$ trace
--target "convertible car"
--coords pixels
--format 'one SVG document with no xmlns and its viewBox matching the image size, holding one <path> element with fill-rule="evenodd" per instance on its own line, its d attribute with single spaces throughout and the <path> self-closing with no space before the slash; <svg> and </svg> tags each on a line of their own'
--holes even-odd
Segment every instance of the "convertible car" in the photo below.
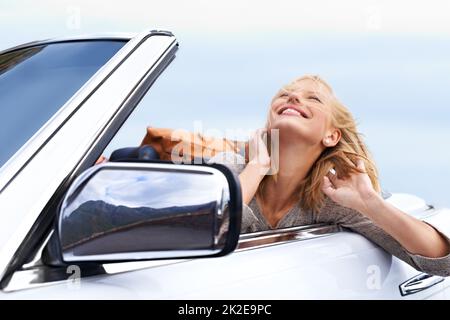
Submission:
<svg viewBox="0 0 450 320">
<path fill-rule="evenodd" d="M 204 163 L 177 164 L 152 158 L 144 149 L 141 154 L 122 157 L 98 164 L 98 158 L 110 149 L 130 147 L 120 142 L 121 132 L 130 128 L 127 124 L 160 80 L 177 53 L 178 41 L 171 32 L 154 30 L 134 35 L 111 35 L 40 41 L 26 44 L 0 52 L 0 289 L 0 299 L 141 299 L 450 299 L 450 279 L 422 273 L 396 258 L 362 236 L 335 225 L 310 225 L 253 233 L 239 234 L 242 204 L 238 179 L 225 165 Z M 419 219 L 439 219 L 450 214 L 448 209 L 436 208 L 414 195 L 389 193 L 386 200 Z M 170 108 L 162 105 L 150 104 L 149 109 Z"/>
</svg>

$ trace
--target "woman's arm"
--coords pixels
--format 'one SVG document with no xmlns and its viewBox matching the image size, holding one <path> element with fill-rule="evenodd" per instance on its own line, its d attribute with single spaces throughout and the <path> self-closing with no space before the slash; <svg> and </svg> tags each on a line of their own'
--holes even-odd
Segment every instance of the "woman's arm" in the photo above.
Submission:
<svg viewBox="0 0 450 320">
<path fill-rule="evenodd" d="M 245 159 L 242 155 L 232 152 L 219 152 L 207 161 L 210 163 L 220 163 L 225 165 L 236 174 L 239 175 L 241 185 L 243 200 L 243 207 L 241 229 L 242 233 L 261 231 L 266 229 L 265 224 L 258 219 L 249 205 L 260 183 L 264 176 L 264 172 L 267 172 L 270 165 L 266 158 L 264 153 L 252 158 L 246 166 Z M 249 149 L 252 148 L 251 156 L 255 154 L 254 149 L 256 148 L 252 143 L 263 143 L 261 138 L 261 141 L 255 138 L 261 135 L 257 131 L 251 140 L 250 139 Z"/>
<path fill-rule="evenodd" d="M 247 205 L 249 204 L 256 193 L 260 183 L 265 175 L 260 173 L 264 171 L 264 167 L 259 164 L 260 163 L 250 161 L 243 171 L 239 174 L 239 178 L 241 186 L 242 193 L 243 203 Z"/>
<path fill-rule="evenodd" d="M 270 157 L 266 145 L 263 140 L 262 135 L 266 130 L 264 129 L 258 129 L 250 140 L 249 143 L 249 162 L 239 176 L 241 186 L 243 201 L 244 205 L 248 205 L 254 196 L 258 188 L 260 183 L 270 168 Z"/>
<path fill-rule="evenodd" d="M 359 212 L 369 219 L 376 225 L 382 229 L 396 240 L 411 254 L 432 258 L 436 258 L 447 256 L 450 252 L 450 244 L 447 238 L 446 238 L 430 225 L 407 214 L 392 205 L 386 201 L 374 190 L 367 174 L 363 173 L 354 174 L 347 179 L 343 179 L 324 177 L 323 191 L 327 195 L 335 202 L 345 207 L 353 209 Z M 363 160 L 360 160 L 357 165 L 359 169 L 365 171 Z"/>
<path fill-rule="evenodd" d="M 377 194 L 367 200 L 364 208 L 359 211 L 370 219 L 394 238 L 410 253 L 432 258 L 437 258 L 445 256 L 450 253 L 450 243 L 435 229 L 430 225 L 416 218 L 405 213 L 386 201 Z"/>
</svg>

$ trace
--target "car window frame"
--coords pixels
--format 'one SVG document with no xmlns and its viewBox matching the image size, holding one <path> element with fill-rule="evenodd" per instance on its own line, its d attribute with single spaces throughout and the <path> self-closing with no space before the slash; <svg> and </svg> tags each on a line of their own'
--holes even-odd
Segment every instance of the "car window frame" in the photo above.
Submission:
<svg viewBox="0 0 450 320">
<path fill-rule="evenodd" d="M 134 87 L 132 91 L 128 93 L 125 100 L 120 103 L 112 118 L 109 119 L 108 124 L 98 135 L 90 147 L 84 151 L 84 155 L 72 169 L 64 181 L 60 184 L 34 222 L 7 265 L 0 280 L 0 286 L 1 290 L 7 291 L 8 284 L 14 273 L 36 256 L 43 244 L 48 238 L 49 234 L 53 229 L 54 218 L 61 200 L 71 182 L 80 174 L 89 167 L 93 165 L 106 146 L 125 121 L 154 82 L 175 57 L 175 54 L 178 48 L 178 42 L 171 32 L 155 30 L 151 30 L 142 33 L 129 41 L 135 40 L 134 49 L 122 58 L 125 60 L 142 43 L 152 36 L 166 36 L 172 38 L 172 43 L 154 65 L 150 69 L 146 70 L 145 75 Z M 121 63 L 118 64 L 109 75 L 113 73 Z M 84 103 L 85 99 L 89 99 L 89 94 L 82 102 Z M 98 84 L 101 86 L 105 79 Z M 112 59 L 122 51 L 120 50 Z M 77 109 L 70 113 L 73 114 Z"/>
<path fill-rule="evenodd" d="M 241 234 L 239 241 L 238 246 L 236 251 L 244 251 L 246 250 L 264 248 L 270 246 L 315 239 L 335 234 L 342 231 L 342 227 L 336 224 L 318 223 L 316 224 L 302 225 L 289 227 L 285 228 L 273 229 L 255 232 Z"/>
</svg>

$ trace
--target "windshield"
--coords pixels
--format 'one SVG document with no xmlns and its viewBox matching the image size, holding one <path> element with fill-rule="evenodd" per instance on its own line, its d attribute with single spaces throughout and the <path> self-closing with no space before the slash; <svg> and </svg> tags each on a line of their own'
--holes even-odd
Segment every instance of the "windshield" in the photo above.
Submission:
<svg viewBox="0 0 450 320">
<path fill-rule="evenodd" d="M 81 41 L 54 43 L 30 47 L 5 53 L 0 56 L 0 167 L 4 165 L 15 152 L 42 127 L 89 78 L 113 56 L 125 43 L 124 41 L 99 40 L 95 41 Z"/>
</svg>

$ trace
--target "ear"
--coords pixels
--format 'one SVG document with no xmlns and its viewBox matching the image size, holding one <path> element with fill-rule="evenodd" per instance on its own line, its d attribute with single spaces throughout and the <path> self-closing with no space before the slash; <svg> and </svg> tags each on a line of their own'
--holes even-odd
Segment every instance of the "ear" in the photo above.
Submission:
<svg viewBox="0 0 450 320">
<path fill-rule="evenodd" d="M 338 129 L 332 129 L 332 130 L 327 132 L 327 133 L 323 139 L 322 142 L 325 147 L 333 147 L 340 141 L 341 137 L 341 131 Z"/>
</svg>

